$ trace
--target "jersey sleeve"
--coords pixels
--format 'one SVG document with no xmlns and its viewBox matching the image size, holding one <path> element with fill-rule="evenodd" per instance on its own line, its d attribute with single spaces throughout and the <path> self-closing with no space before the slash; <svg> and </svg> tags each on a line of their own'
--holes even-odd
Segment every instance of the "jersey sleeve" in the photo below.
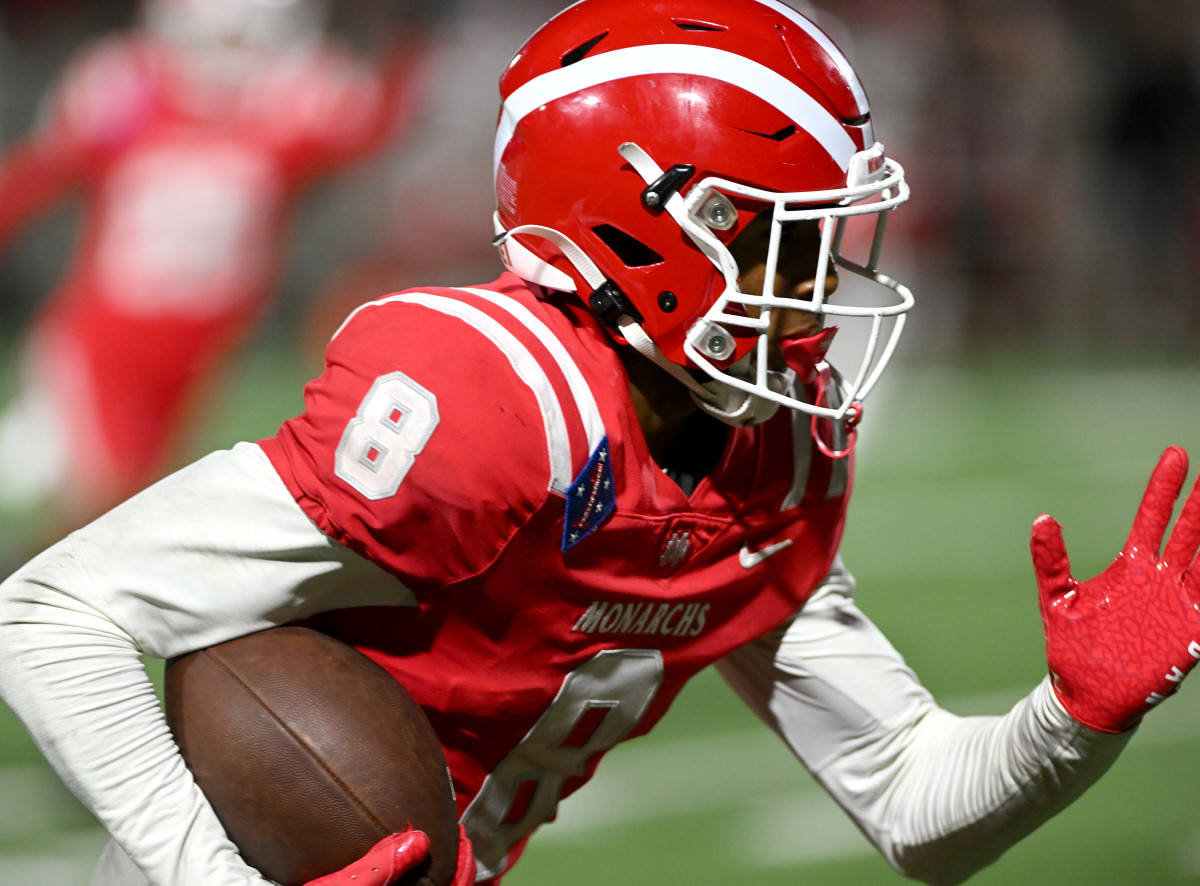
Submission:
<svg viewBox="0 0 1200 886">
<path fill-rule="evenodd" d="M 63 780 L 157 886 L 267 886 L 268 881 L 240 858 L 180 758 L 139 655 L 166 659 L 231 638 L 343 606 L 408 605 L 413 598 L 396 580 L 327 537 L 299 510 L 257 446 L 241 444 L 232 451 L 216 453 L 153 486 L 41 554 L 0 585 L 0 694 L 21 720 Z"/>
<path fill-rule="evenodd" d="M 325 372 L 306 387 L 304 414 L 285 423 L 274 439 L 259 441 L 300 506 L 323 531 L 395 574 L 415 590 L 426 590 L 477 574 L 492 561 L 515 532 L 524 525 L 549 494 L 549 452 L 544 421 L 531 380 L 517 369 L 491 318 L 445 294 L 418 292 L 396 295 L 360 308 L 336 335 L 327 351 Z"/>
<path fill-rule="evenodd" d="M 785 742 L 898 871 L 926 882 L 958 883 L 993 860 L 1080 795 L 1114 762 L 1130 736 L 1106 736 L 1078 724 L 1060 707 L 1046 679 L 1003 716 L 957 716 L 939 707 L 898 653 L 853 602 L 854 581 L 839 561 L 816 593 L 787 625 L 726 657 L 717 667 L 736 692 Z"/>
</svg>

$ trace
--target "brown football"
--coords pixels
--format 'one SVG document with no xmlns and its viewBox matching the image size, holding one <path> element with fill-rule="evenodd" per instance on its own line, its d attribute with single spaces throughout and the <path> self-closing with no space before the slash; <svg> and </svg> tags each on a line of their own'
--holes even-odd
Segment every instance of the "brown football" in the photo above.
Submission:
<svg viewBox="0 0 1200 886">
<path fill-rule="evenodd" d="M 413 826 L 428 833 L 431 841 L 430 859 L 399 882 L 410 886 L 443 886 L 453 878 L 457 854 L 457 815 L 445 759 L 428 719 L 404 688 L 375 663 L 346 644 L 310 629 L 290 626 L 269 629 L 189 654 L 167 664 L 163 696 L 167 718 L 184 758 L 227 831 L 247 861 L 282 886 L 298 886 L 354 862 L 384 836 Z"/>
</svg>

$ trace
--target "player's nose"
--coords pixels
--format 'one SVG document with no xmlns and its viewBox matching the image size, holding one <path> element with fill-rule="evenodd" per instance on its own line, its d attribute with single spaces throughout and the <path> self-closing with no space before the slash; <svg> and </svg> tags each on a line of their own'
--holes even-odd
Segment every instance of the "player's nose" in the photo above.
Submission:
<svg viewBox="0 0 1200 886">
<path fill-rule="evenodd" d="M 788 287 L 785 291 L 789 297 L 804 300 L 811 300 L 817 289 L 817 280 L 815 276 L 804 275 L 799 279 L 794 279 L 788 283 Z M 839 283 L 839 278 L 836 270 L 830 269 L 825 278 L 824 289 L 824 297 L 827 299 L 837 291 Z"/>
<path fill-rule="evenodd" d="M 777 307 L 772 311 L 770 336 L 773 340 L 778 341 L 785 338 L 804 337 L 814 334 L 820 330 L 823 324 L 822 316 L 816 312 L 800 309 L 791 310 Z M 781 291 L 788 297 L 801 301 L 811 301 L 816 290 L 816 280 L 810 276 L 798 281 L 785 284 Z M 825 298 L 829 298 L 838 288 L 838 278 L 836 273 L 832 272 L 826 276 L 824 291 Z"/>
</svg>

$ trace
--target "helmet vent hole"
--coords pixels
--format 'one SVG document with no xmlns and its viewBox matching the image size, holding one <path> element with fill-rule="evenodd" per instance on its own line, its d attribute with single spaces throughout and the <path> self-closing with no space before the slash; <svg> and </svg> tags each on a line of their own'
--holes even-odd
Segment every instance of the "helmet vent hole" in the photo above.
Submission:
<svg viewBox="0 0 1200 886">
<path fill-rule="evenodd" d="M 728 30 L 726 26 L 689 19 L 672 19 L 678 29 L 686 31 L 720 32 Z"/>
<path fill-rule="evenodd" d="M 588 55 L 594 47 L 607 37 L 609 32 L 605 31 L 566 53 L 561 58 L 561 67 L 566 67 L 580 61 Z"/>
<path fill-rule="evenodd" d="M 664 260 L 662 256 L 645 244 L 628 234 L 610 225 L 593 226 L 592 231 L 621 261 L 627 267 L 632 268 L 649 266 L 660 263 Z"/>
</svg>

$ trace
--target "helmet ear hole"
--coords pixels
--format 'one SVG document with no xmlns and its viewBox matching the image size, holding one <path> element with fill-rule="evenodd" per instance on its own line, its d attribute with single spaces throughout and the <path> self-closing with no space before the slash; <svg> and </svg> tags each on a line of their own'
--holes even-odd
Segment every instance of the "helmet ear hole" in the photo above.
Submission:
<svg viewBox="0 0 1200 886">
<path fill-rule="evenodd" d="M 605 224 L 593 227 L 592 231 L 617 257 L 627 268 L 645 267 L 663 262 L 664 257 L 639 240 L 612 225 Z"/>
</svg>

